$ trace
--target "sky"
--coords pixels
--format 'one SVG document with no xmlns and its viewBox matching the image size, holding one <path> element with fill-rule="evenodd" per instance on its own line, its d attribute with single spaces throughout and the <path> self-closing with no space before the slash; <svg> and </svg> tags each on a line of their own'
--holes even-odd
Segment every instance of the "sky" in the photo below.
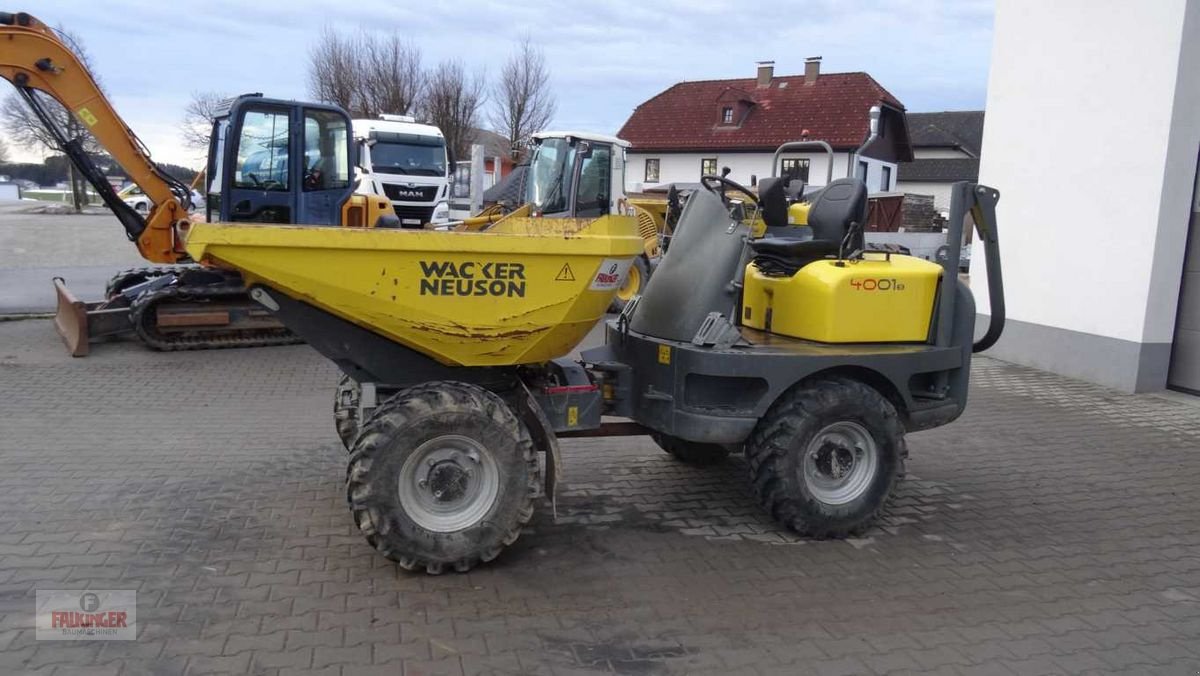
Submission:
<svg viewBox="0 0 1200 676">
<path fill-rule="evenodd" d="M 307 55 L 324 25 L 348 31 L 397 31 L 421 49 L 426 66 L 454 57 L 494 78 L 517 41 L 526 35 L 545 51 L 558 104 L 553 127 L 615 134 L 636 106 L 678 81 L 754 77 L 757 60 L 774 60 L 777 75 L 802 74 L 806 56 L 822 56 L 822 72 L 867 71 L 913 112 L 984 108 L 993 13 L 992 0 L 772 0 L 760 3 L 731 0 L 590 0 L 584 3 L 559 0 L 361 0 L 351 3 L 303 0 L 241 2 L 230 0 L 108 0 L 98 3 L 75 0 L 43 0 L 30 12 L 49 25 L 61 24 L 80 36 L 115 107 L 159 161 L 199 167 L 203 158 L 181 146 L 178 128 L 193 91 L 262 92 L 271 97 L 305 99 Z M 38 161 L 40 154 L 9 146 L 14 159 Z"/>
</svg>

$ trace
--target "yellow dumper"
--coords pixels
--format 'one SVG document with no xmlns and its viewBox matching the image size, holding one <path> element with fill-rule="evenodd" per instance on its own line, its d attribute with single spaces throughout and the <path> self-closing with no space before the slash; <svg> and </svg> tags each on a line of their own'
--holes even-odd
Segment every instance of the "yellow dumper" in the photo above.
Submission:
<svg viewBox="0 0 1200 676">
<path fill-rule="evenodd" d="M 613 137 L 562 131 L 535 136 L 527 203 L 508 216 L 440 230 L 317 228 L 259 224 L 193 224 L 186 243 L 189 254 L 206 264 L 239 270 L 253 299 L 340 367 L 344 375 L 335 392 L 335 422 L 350 455 L 346 489 L 354 520 L 371 545 L 408 570 L 464 570 L 495 557 L 518 537 L 538 497 L 555 494 L 559 437 L 647 434 L 679 461 L 701 465 L 722 461 L 730 452 L 746 452 L 755 489 L 767 510 L 790 529 L 821 537 L 855 534 L 872 522 L 903 472 L 906 433 L 955 420 L 965 406 L 971 354 L 995 342 L 1004 320 L 994 213 L 996 191 L 969 183 L 956 186 L 953 225 L 971 212 L 988 248 L 993 323 L 983 340 L 973 341 L 975 314 L 971 292 L 946 268 L 906 257 L 863 252 L 866 187 L 855 178 L 832 182 L 809 206 L 805 229 L 789 225 L 790 202 L 784 179 L 764 179 L 757 194 L 721 176 L 706 176 L 681 211 L 669 248 L 649 282 L 606 327 L 606 345 L 584 350 L 579 361 L 564 358 L 595 325 L 646 249 L 635 207 L 623 196 L 625 143 Z M 603 422 L 602 416 L 627 417 L 631 422 Z M 210 201 L 227 198 L 210 188 Z"/>
<path fill-rule="evenodd" d="M 247 318 L 242 339 L 260 341 L 264 312 L 300 336 L 344 372 L 335 390 L 334 421 L 350 454 L 345 486 L 354 522 L 373 547 L 406 569 L 438 573 L 490 561 L 518 538 L 539 497 L 554 495 L 560 436 L 647 434 L 678 461 L 700 465 L 720 462 L 731 452 L 745 452 L 753 488 L 771 516 L 797 532 L 824 538 L 858 533 L 874 520 L 903 474 L 907 432 L 949 423 L 965 408 L 972 352 L 988 348 L 1001 334 L 1004 310 L 994 207 L 999 193 L 985 186 L 961 183 L 953 189 L 949 241 L 961 241 L 964 218 L 970 213 L 986 250 L 992 324 L 977 342 L 972 293 L 957 279 L 958 246 L 943 266 L 863 251 L 867 188 L 856 178 L 830 182 L 809 204 L 805 229 L 788 222 L 797 202 L 784 179 L 763 179 L 756 194 L 722 176 L 704 176 L 683 207 L 652 277 L 605 326 L 605 344 L 565 359 L 603 314 L 638 262 L 657 252 L 657 225 L 624 196 L 625 141 L 593 133 L 551 132 L 534 135 L 526 204 L 509 214 L 442 230 L 404 229 L 382 201 L 352 194 L 356 149 L 348 115 L 335 106 L 241 96 L 214 122 L 206 179 L 208 222 L 188 218 L 184 188 L 165 180 L 76 59 L 47 28 L 27 14 L 0 13 L 0 33 L 12 44 L 0 50 L 0 72 L 39 111 L 35 90 L 56 95 L 130 173 L 155 203 L 146 219 L 120 202 L 75 140 L 59 135 L 68 156 L 105 197 L 143 253 L 153 260 L 194 260 L 204 267 L 140 282 L 121 292 L 136 313 L 143 300 L 147 330 Z M 161 343 L 204 338 L 185 333 L 152 336 Z"/>
</svg>

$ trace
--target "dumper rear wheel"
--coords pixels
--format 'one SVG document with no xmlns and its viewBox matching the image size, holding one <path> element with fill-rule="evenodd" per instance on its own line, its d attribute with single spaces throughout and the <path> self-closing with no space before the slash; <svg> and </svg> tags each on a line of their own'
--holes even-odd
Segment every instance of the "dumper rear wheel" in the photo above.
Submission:
<svg viewBox="0 0 1200 676">
<path fill-rule="evenodd" d="M 347 375 L 342 374 L 335 391 L 334 412 L 336 431 L 344 446 L 348 451 L 352 449 L 354 440 L 357 436 L 359 427 L 359 402 L 361 395 L 361 388 L 358 383 Z"/>
<path fill-rule="evenodd" d="M 659 433 L 654 433 L 651 438 L 666 452 L 682 463 L 695 466 L 709 466 L 717 464 L 725 460 L 731 452 L 726 447 L 716 444 L 687 441 L 676 437 Z"/>
<path fill-rule="evenodd" d="M 903 475 L 906 450 L 903 429 L 895 407 L 874 388 L 850 379 L 831 377 L 813 381 L 784 394 L 758 423 L 746 450 L 755 491 L 765 508 L 778 522 L 804 535 L 819 537 L 844 537 L 862 532 L 882 510 L 897 480 Z"/>
<path fill-rule="evenodd" d="M 405 569 L 438 574 L 450 568 L 461 572 L 497 557 L 503 548 L 514 543 L 533 513 L 533 500 L 539 488 L 539 467 L 529 432 L 503 400 L 487 390 L 464 383 L 443 381 L 427 383 L 402 390 L 382 404 L 367 420 L 353 443 L 347 475 L 347 494 L 355 522 L 372 546 Z"/>
</svg>

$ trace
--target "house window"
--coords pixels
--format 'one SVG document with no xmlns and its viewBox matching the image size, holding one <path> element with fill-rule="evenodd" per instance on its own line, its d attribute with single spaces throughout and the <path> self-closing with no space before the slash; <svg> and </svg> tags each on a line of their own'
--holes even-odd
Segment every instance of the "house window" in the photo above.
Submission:
<svg viewBox="0 0 1200 676">
<path fill-rule="evenodd" d="M 782 176 L 793 179 L 797 179 L 806 183 L 808 182 L 809 174 L 809 159 L 783 159 L 781 166 Z"/>
<path fill-rule="evenodd" d="M 722 109 L 722 124 L 733 124 L 733 108 L 728 106 L 727 106 Z"/>
<path fill-rule="evenodd" d="M 712 175 L 717 175 L 717 158 L 706 158 L 701 160 L 701 176 Z"/>
<path fill-rule="evenodd" d="M 882 169 L 882 174 L 880 184 L 880 189 L 883 193 L 889 191 L 891 186 L 891 177 L 892 171 L 891 167 L 883 166 Z"/>
<path fill-rule="evenodd" d="M 858 161 L 857 168 L 856 177 L 861 180 L 865 182 L 867 180 L 869 164 L 865 161 Z"/>
<path fill-rule="evenodd" d="M 660 179 L 660 160 L 656 158 L 654 159 L 645 159 L 645 174 L 644 181 L 648 183 L 657 183 Z"/>
</svg>

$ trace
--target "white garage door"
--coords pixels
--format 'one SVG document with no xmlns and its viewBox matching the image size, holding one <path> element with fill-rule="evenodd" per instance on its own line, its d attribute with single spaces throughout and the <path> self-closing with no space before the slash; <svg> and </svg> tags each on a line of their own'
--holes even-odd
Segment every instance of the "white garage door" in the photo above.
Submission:
<svg viewBox="0 0 1200 676">
<path fill-rule="evenodd" d="M 1178 315 L 1168 382 L 1170 387 L 1200 394 L 1200 171 L 1198 171 L 1196 188 L 1194 192 L 1187 249 L 1182 280 Z"/>
</svg>

